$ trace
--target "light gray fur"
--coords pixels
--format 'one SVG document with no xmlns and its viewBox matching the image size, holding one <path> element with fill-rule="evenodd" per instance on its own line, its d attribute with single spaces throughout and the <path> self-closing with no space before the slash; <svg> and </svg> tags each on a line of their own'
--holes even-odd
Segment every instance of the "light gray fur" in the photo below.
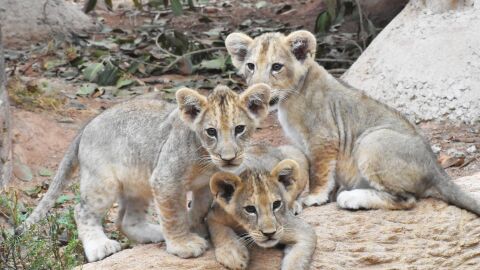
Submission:
<svg viewBox="0 0 480 270">
<path fill-rule="evenodd" d="M 183 89 L 177 94 L 177 98 L 193 101 L 198 110 L 183 111 L 175 105 L 158 100 L 137 99 L 117 105 L 107 110 L 89 122 L 79 133 L 69 147 L 48 192 L 24 224 L 23 229 L 43 218 L 54 204 L 78 164 L 80 169 L 80 202 L 75 209 L 75 216 L 80 238 L 83 244 L 88 261 L 96 261 L 120 250 L 120 243 L 107 238 L 102 227 L 102 218 L 114 202 L 118 201 L 120 206 L 117 224 L 120 230 L 131 240 L 142 243 L 166 241 L 167 251 L 184 258 L 200 256 L 206 249 L 209 243 L 197 234 L 207 232 L 203 221 L 212 199 L 208 186 L 209 179 L 212 174 L 222 168 L 221 161 L 212 162 L 212 156 L 229 147 L 234 147 L 243 153 L 243 146 L 258 122 L 265 117 L 266 113 L 253 116 L 246 107 L 249 103 L 251 93 L 256 97 L 260 93 L 266 93 L 263 105 L 268 104 L 268 89 L 261 85 L 256 88 L 249 88 L 239 96 L 226 87 L 218 86 L 208 98 L 202 96 L 190 89 Z M 222 118 L 224 133 L 233 132 L 237 121 L 246 126 L 246 133 L 237 136 L 226 137 L 219 143 L 209 137 L 208 143 L 204 142 L 206 128 L 220 125 L 221 112 L 226 109 L 231 110 L 231 115 Z M 152 200 L 159 212 L 160 224 L 147 223 L 146 214 L 147 209 Z M 186 191 L 194 191 L 192 211 L 187 212 L 186 201 Z M 255 113 L 260 112 L 257 105 Z M 187 114 L 193 112 L 195 116 Z M 242 160 L 238 157 L 240 165 Z"/>
<path fill-rule="evenodd" d="M 395 110 L 369 97 L 361 91 L 355 89 L 336 79 L 315 61 L 316 43 L 315 36 L 307 31 L 301 30 L 285 35 L 278 33 L 267 33 L 253 39 L 241 33 L 233 33 L 228 36 L 226 45 L 235 65 L 244 76 L 248 84 L 265 83 L 271 87 L 272 104 L 278 103 L 278 119 L 287 136 L 308 156 L 311 165 L 310 184 L 310 193 L 304 201 L 308 205 L 320 205 L 326 203 L 338 187 L 342 191 L 338 193 L 337 202 L 340 207 L 351 209 L 372 208 L 395 209 L 405 209 L 413 207 L 417 198 L 434 196 L 480 215 L 480 203 L 469 194 L 463 191 L 454 183 L 439 164 L 429 144 L 406 118 Z M 282 63 L 281 70 L 273 71 L 274 63 Z M 242 45 L 241 53 L 235 49 L 238 44 Z"/>
</svg>

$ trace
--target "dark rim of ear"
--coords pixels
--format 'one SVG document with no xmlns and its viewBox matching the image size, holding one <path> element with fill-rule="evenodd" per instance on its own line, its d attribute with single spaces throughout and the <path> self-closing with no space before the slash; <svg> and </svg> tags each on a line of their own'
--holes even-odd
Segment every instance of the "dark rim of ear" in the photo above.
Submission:
<svg viewBox="0 0 480 270">
<path fill-rule="evenodd" d="M 279 99 L 279 97 L 274 97 L 269 101 L 269 105 L 272 106 L 278 103 Z"/>
</svg>

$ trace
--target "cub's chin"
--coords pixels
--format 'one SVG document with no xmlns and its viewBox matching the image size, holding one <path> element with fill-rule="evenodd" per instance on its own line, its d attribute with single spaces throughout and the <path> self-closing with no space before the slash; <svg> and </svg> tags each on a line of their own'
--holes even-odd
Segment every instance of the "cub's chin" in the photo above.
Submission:
<svg viewBox="0 0 480 270">
<path fill-rule="evenodd" d="M 256 242 L 257 245 L 263 248 L 270 248 L 276 246 L 279 242 L 279 240 L 277 239 L 271 239 L 264 241 L 260 242 Z"/>
<path fill-rule="evenodd" d="M 216 164 L 219 169 L 223 171 L 235 174 L 238 174 L 243 168 L 241 161 L 239 164 Z"/>
</svg>

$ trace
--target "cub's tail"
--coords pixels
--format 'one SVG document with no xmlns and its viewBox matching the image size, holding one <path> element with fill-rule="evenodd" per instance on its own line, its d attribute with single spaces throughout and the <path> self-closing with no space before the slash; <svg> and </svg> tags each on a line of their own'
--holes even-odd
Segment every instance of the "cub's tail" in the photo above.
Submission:
<svg viewBox="0 0 480 270">
<path fill-rule="evenodd" d="M 442 177 L 438 178 L 436 181 L 435 187 L 438 192 L 439 198 L 449 203 L 474 213 L 480 216 L 480 202 L 474 198 L 471 194 L 462 190 L 458 185 L 454 183 L 446 173 L 442 173 Z"/>
<path fill-rule="evenodd" d="M 48 190 L 38 205 L 31 214 L 19 228 L 16 233 L 21 233 L 30 226 L 46 216 L 47 212 L 54 206 L 56 200 L 65 187 L 67 186 L 72 175 L 75 170 L 78 166 L 78 154 L 79 146 L 83 129 L 77 134 L 77 135 L 69 146 L 66 153 L 63 158 L 60 164 L 57 172 Z"/>
</svg>

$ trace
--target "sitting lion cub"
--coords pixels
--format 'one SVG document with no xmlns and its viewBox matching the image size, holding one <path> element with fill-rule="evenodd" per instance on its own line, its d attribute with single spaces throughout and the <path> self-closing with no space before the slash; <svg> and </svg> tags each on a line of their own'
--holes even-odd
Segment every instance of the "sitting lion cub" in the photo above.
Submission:
<svg viewBox="0 0 480 270">
<path fill-rule="evenodd" d="M 42 218 L 54 204 L 75 167 L 80 166 L 80 187 L 81 199 L 75 210 L 75 218 L 79 233 L 88 261 L 96 261 L 120 250 L 120 243 L 106 237 L 102 227 L 102 217 L 117 199 L 120 207 L 117 225 L 129 239 L 141 243 L 166 241 L 166 251 L 184 258 L 200 256 L 206 249 L 209 243 L 190 229 L 200 228 L 211 202 L 211 195 L 208 185 L 210 176 L 218 170 L 235 170 L 243 161 L 243 152 L 248 140 L 260 122 L 268 114 L 269 87 L 263 83 L 251 87 L 239 95 L 224 86 L 217 86 L 209 96 L 205 97 L 194 90 L 183 88 L 176 93 L 178 107 L 160 100 L 133 100 L 114 106 L 93 119 L 80 131 L 69 148 L 47 193 L 25 223 L 24 228 Z M 161 225 L 147 223 L 146 211 L 152 198 L 158 210 Z M 187 215 L 186 200 L 186 191 L 193 191 L 193 200 L 191 210 Z"/>
<path fill-rule="evenodd" d="M 304 201 L 306 205 L 320 205 L 326 203 L 335 192 L 337 186 L 340 191 L 336 199 L 339 206 L 348 209 L 407 209 L 413 207 L 418 198 L 433 196 L 480 215 L 480 203 L 453 183 L 443 168 L 437 163 L 436 158 L 428 143 L 408 120 L 398 112 L 337 80 L 315 61 L 316 45 L 316 38 L 309 31 L 296 31 L 286 36 L 280 33 L 267 33 L 253 39 L 242 33 L 232 33 L 226 39 L 225 44 L 232 58 L 232 62 L 244 76 L 249 85 L 256 83 L 266 83 L 272 88 L 270 105 L 278 105 L 278 117 L 284 131 L 308 156 L 310 163 L 310 193 Z"/>
<path fill-rule="evenodd" d="M 281 162 L 270 172 L 260 169 L 247 169 L 238 176 L 230 173 L 220 172 L 213 175 L 210 181 L 210 188 L 214 198 L 214 204 L 207 217 L 207 221 L 212 242 L 215 248 L 216 259 L 223 265 L 230 269 L 246 269 L 249 261 L 249 255 L 247 247 L 254 242 L 261 247 L 269 248 L 279 244 L 286 244 L 285 255 L 281 265 L 283 270 L 296 270 L 309 269 L 312 256 L 316 246 L 316 235 L 313 229 L 302 219 L 295 217 L 288 207 L 292 197 L 289 193 L 289 187 L 295 183 L 300 177 L 299 165 L 293 160 L 286 159 Z"/>
</svg>

